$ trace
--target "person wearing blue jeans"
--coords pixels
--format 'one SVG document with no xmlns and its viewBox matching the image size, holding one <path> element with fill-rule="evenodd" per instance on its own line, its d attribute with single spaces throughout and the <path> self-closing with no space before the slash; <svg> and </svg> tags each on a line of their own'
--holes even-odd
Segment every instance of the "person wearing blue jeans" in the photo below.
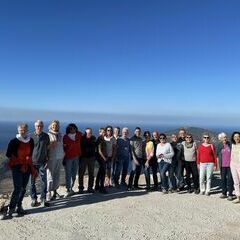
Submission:
<svg viewBox="0 0 240 240">
<path fill-rule="evenodd" d="M 166 141 L 166 136 L 164 133 L 160 133 L 162 134 L 159 134 L 160 143 L 157 146 L 156 155 L 158 159 L 160 176 L 161 176 L 162 186 L 162 192 L 164 193 L 168 193 L 168 178 L 166 174 L 167 171 L 169 171 L 172 161 L 172 157 L 174 156 L 174 152 L 172 147 L 171 144 Z"/>
</svg>

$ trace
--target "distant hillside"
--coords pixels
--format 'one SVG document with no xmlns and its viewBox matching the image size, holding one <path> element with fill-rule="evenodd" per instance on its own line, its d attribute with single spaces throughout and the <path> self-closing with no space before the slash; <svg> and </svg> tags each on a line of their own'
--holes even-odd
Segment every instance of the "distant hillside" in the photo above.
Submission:
<svg viewBox="0 0 240 240">
<path fill-rule="evenodd" d="M 207 129 L 200 128 L 194 127 L 185 127 L 186 131 L 192 134 L 193 136 L 194 141 L 198 144 L 202 141 L 202 137 L 203 133 L 208 132 L 211 137 L 211 140 L 215 145 L 218 141 L 218 133 L 211 131 Z M 169 139 L 170 138 L 172 134 L 178 134 L 179 130 L 180 129 L 174 129 L 176 130 L 171 130 L 166 132 L 166 133 Z"/>
</svg>

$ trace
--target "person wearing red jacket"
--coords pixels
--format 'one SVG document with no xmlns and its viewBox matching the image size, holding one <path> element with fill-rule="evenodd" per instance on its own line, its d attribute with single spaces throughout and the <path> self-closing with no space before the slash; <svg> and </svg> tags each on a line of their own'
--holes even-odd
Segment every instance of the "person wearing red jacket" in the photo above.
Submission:
<svg viewBox="0 0 240 240">
<path fill-rule="evenodd" d="M 66 185 L 67 191 L 64 197 L 68 197 L 74 195 L 74 191 L 71 189 L 73 188 L 78 170 L 79 161 L 81 156 L 81 141 L 82 135 L 78 130 L 77 126 L 72 123 L 68 125 L 66 129 L 66 133 L 63 138 L 63 143 L 65 155 L 64 157 L 63 164 L 65 168 L 65 173 Z"/>
<path fill-rule="evenodd" d="M 210 143 L 210 136 L 208 133 L 204 133 L 203 136 L 203 143 L 199 145 L 197 155 L 197 163 L 199 168 L 200 184 L 200 194 L 210 196 L 211 182 L 213 171 L 216 170 L 217 166 L 217 158 L 216 151 L 214 145 Z M 205 181 L 206 179 L 206 183 L 205 185 Z"/>
</svg>

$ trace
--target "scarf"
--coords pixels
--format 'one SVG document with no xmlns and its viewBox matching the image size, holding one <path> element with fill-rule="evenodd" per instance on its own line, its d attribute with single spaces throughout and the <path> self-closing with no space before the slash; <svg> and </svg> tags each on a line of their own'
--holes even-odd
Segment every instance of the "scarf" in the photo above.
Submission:
<svg viewBox="0 0 240 240">
<path fill-rule="evenodd" d="M 30 137 L 27 135 L 23 136 L 19 134 L 17 134 L 16 137 L 18 140 L 24 143 L 28 143 L 30 141 Z"/>
</svg>

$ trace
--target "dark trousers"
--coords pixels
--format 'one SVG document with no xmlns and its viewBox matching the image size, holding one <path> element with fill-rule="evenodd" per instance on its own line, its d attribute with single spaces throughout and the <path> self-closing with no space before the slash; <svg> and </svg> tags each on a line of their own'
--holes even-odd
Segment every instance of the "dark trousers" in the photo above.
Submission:
<svg viewBox="0 0 240 240">
<path fill-rule="evenodd" d="M 142 166 L 143 162 L 141 158 L 138 158 L 137 160 L 139 163 L 139 165 L 137 165 L 135 170 L 132 170 L 130 174 L 129 179 L 128 187 L 131 188 L 134 180 L 134 187 L 138 187 L 138 184 L 139 178 L 141 174 Z"/>
<path fill-rule="evenodd" d="M 169 186 L 171 189 L 175 190 L 177 189 L 178 181 L 178 165 L 176 164 L 171 164 L 169 168 Z"/>
<path fill-rule="evenodd" d="M 178 186 L 179 188 L 183 188 L 185 184 L 184 181 L 184 167 L 185 167 L 184 165 L 185 161 L 180 161 L 182 160 L 178 161 L 178 168 L 177 172 L 178 171 L 177 175 L 178 181 Z"/>
<path fill-rule="evenodd" d="M 95 183 L 95 188 L 98 189 L 99 189 L 99 186 L 101 190 L 102 189 L 104 188 L 105 177 L 106 171 L 106 162 L 102 159 L 98 158 L 100 159 L 97 159 L 99 166 L 99 167 Z"/>
<path fill-rule="evenodd" d="M 184 166 L 185 164 L 186 174 L 186 183 L 188 187 L 189 191 L 191 188 L 191 180 L 190 176 L 192 175 L 193 182 L 194 186 L 194 189 L 197 190 L 199 189 L 199 175 L 196 161 L 192 161 L 192 162 L 185 161 Z"/>
<path fill-rule="evenodd" d="M 88 170 L 88 189 L 92 189 L 93 188 L 94 180 L 94 169 L 95 157 L 82 157 L 79 162 L 79 173 L 78 171 L 79 177 L 79 189 L 83 190 L 84 188 L 84 175 L 86 171 L 86 167 Z"/>
<path fill-rule="evenodd" d="M 232 176 L 231 172 L 230 167 L 221 167 L 221 180 L 222 194 L 227 195 L 227 193 L 228 191 L 228 195 L 231 196 L 233 195 L 234 185 Z"/>
<path fill-rule="evenodd" d="M 158 167 L 158 163 L 156 162 L 152 162 L 154 163 L 150 163 L 148 168 L 145 168 L 145 172 L 144 170 L 145 175 L 147 188 L 150 188 L 150 175 L 152 169 L 153 180 L 154 184 L 154 188 L 157 188 L 158 186 L 158 180 L 157 175 Z"/>
<path fill-rule="evenodd" d="M 47 187 L 47 179 L 46 168 L 45 170 L 44 165 L 36 165 L 34 166 L 38 173 L 39 179 L 40 177 L 41 191 L 41 199 L 46 199 Z M 32 177 L 31 178 L 31 198 L 37 200 L 37 196 L 36 183 L 36 179 Z"/>
<path fill-rule="evenodd" d="M 21 165 L 17 165 L 12 168 L 12 174 L 13 180 L 14 190 L 12 194 L 9 206 L 9 209 L 11 209 L 15 210 L 16 206 L 19 207 L 21 207 L 22 203 L 22 201 L 26 192 L 26 188 L 29 180 L 30 175 L 30 171 L 25 173 L 21 172 Z"/>
</svg>

